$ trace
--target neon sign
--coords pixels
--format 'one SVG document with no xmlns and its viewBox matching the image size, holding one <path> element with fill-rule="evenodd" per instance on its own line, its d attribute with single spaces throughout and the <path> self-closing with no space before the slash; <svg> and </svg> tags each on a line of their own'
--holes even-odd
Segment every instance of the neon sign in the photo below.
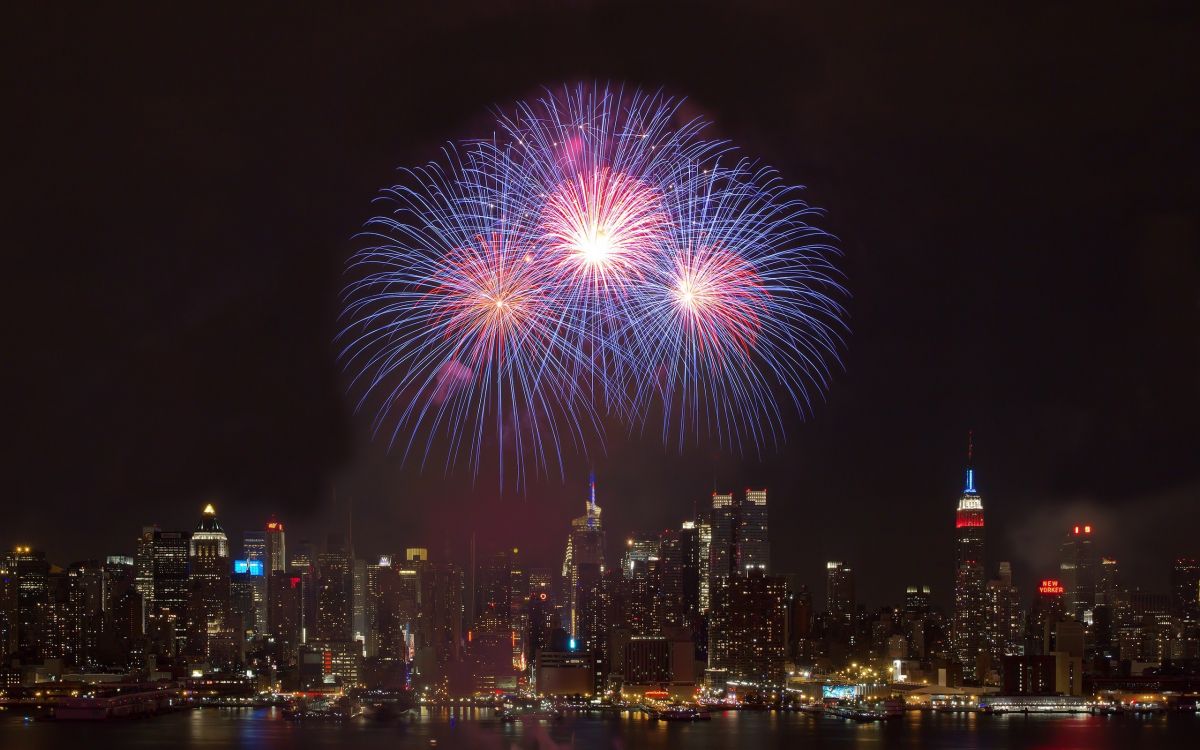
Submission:
<svg viewBox="0 0 1200 750">
<path fill-rule="evenodd" d="M 1038 588 L 1039 593 L 1043 594 L 1060 595 L 1065 593 L 1065 589 L 1058 579 L 1043 579 Z"/>
</svg>

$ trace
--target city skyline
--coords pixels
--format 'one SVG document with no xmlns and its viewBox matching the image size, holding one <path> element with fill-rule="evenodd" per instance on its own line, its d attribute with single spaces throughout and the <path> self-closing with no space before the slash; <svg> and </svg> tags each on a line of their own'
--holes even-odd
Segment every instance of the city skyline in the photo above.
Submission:
<svg viewBox="0 0 1200 750">
<path fill-rule="evenodd" d="M 1160 551 L 1166 565 L 1150 571 L 1143 579 L 1130 577 L 1126 560 L 1115 555 L 1113 542 L 1120 535 L 1085 516 L 1046 531 L 1053 539 L 1054 548 L 1043 565 L 1012 572 L 1013 550 L 994 546 L 984 555 L 981 547 L 971 547 L 967 558 L 979 557 L 975 597 L 982 598 L 987 580 L 1005 574 L 998 566 L 1007 566 L 1006 575 L 1024 598 L 1031 598 L 1039 582 L 1062 578 L 1068 602 L 1074 602 L 1074 571 L 1064 569 L 1061 562 L 1073 538 L 1083 534 L 1089 546 L 1096 540 L 1106 559 L 1112 558 L 1121 563 L 1123 582 L 1142 590 L 1161 594 L 1162 573 L 1179 558 L 1197 554 L 1192 547 Z M 826 555 L 819 565 L 806 569 L 794 569 L 772 563 L 773 557 L 766 557 L 775 574 L 788 574 L 790 580 L 803 582 L 810 590 L 822 590 L 824 572 L 833 560 L 857 570 L 856 602 L 870 609 L 899 602 L 907 588 L 914 585 L 930 588 L 932 600 L 951 614 L 959 609 L 957 592 L 961 583 L 952 566 L 943 565 L 931 575 L 924 575 L 903 566 L 893 566 L 893 574 L 904 580 L 903 585 L 894 589 L 881 589 L 877 580 L 884 571 L 845 555 Z M 460 564 L 465 562 L 477 547 L 484 552 L 523 548 L 525 563 L 547 568 L 562 568 L 564 579 L 569 576 L 567 564 L 562 562 L 561 547 L 544 558 L 536 556 L 520 538 L 498 538 L 496 530 L 489 532 L 461 524 L 456 526 L 457 536 L 443 532 L 440 545 L 416 532 L 407 531 L 380 543 L 378 535 L 372 535 L 370 544 L 363 546 L 358 537 L 347 539 L 358 559 L 367 560 L 402 555 L 404 550 L 415 547 L 432 550 L 431 558 Z M 353 501 L 343 497 L 340 503 L 334 498 L 333 525 L 321 527 L 310 520 L 308 524 L 285 523 L 273 512 L 257 526 L 233 527 L 227 545 L 227 558 L 262 559 L 266 570 L 266 539 L 281 536 L 274 529 L 289 528 L 293 544 L 302 542 L 310 548 L 322 548 L 327 534 L 336 532 L 346 538 L 346 531 L 355 527 L 346 514 L 353 512 Z M 941 535 L 955 539 L 956 548 L 965 532 L 981 543 L 984 537 L 983 506 L 977 485 L 972 431 L 971 444 L 959 476 L 965 476 L 955 509 L 941 529 L 929 529 L 929 537 L 933 540 L 952 525 L 954 533 Z M 46 554 L 48 562 L 65 567 L 70 563 L 132 554 L 138 542 L 136 535 L 132 541 L 96 542 L 93 548 L 107 550 L 99 554 L 55 556 L 49 552 L 53 547 L 20 539 L 10 542 L 10 546 L 34 549 Z M 658 535 L 673 526 L 669 523 L 661 527 L 633 526 L 622 533 L 600 534 L 600 561 L 609 568 L 620 565 L 627 544 L 649 533 L 657 542 Z M 583 503 L 586 513 L 572 522 L 579 528 L 599 527 L 600 514 L 596 475 L 592 472 L 575 503 Z M 741 503 L 743 498 L 762 495 L 764 508 L 769 489 L 748 488 L 726 492 L 713 491 L 693 505 L 693 512 L 699 512 L 720 498 L 729 498 L 720 504 Z M 188 523 L 179 526 L 156 519 L 137 525 L 138 529 L 187 531 Z M 751 553 L 758 559 L 764 556 L 763 550 L 787 546 L 768 539 Z M 215 515 L 216 502 L 204 502 L 203 517 Z M 675 529 L 680 521 L 693 522 L 696 516 L 680 515 L 675 522 Z M 1088 577 L 1090 590 L 1094 594 L 1096 573 Z M 955 566 L 961 566 L 963 552 L 957 550 Z M 1099 559 L 1095 552 L 1090 552 L 1094 567 Z M 174 515 L 186 515 L 188 508 L 181 508 Z M 977 514 L 964 521 L 964 514 Z M 766 522 L 762 521 L 762 529 L 765 534 Z M 594 523 L 586 521 L 594 516 Z"/>
</svg>

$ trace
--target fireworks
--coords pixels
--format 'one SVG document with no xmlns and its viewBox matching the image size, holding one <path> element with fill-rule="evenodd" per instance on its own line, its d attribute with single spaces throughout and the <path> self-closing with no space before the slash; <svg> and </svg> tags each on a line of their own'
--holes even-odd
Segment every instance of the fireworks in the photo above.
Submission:
<svg viewBox="0 0 1200 750">
<path fill-rule="evenodd" d="M 807 413 L 813 395 L 823 390 L 840 349 L 844 315 L 829 236 L 806 223 L 813 212 L 774 172 L 733 157 L 727 144 L 702 138 L 700 121 L 678 123 L 678 103 L 658 96 L 582 87 L 553 93 L 498 118 L 498 136 L 447 150 L 443 161 L 410 171 L 380 198 L 391 210 L 367 223 L 345 295 L 342 357 L 363 407 L 375 407 L 375 430 L 424 463 L 444 440 L 447 467 L 464 457 L 478 473 L 484 454 L 495 450 L 502 471 L 514 468 L 520 484 L 528 471 L 560 470 L 565 447 L 588 451 L 603 443 L 603 423 L 616 421 L 633 430 L 662 415 L 662 437 L 681 446 L 688 437 L 714 436 L 725 447 L 762 449 L 781 440 L 784 408 Z"/>
</svg>

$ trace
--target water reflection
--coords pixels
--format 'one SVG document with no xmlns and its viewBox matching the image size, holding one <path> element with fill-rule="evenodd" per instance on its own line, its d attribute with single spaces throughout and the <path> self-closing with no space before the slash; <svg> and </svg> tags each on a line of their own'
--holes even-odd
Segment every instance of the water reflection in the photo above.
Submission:
<svg viewBox="0 0 1200 750">
<path fill-rule="evenodd" d="M 1122 750 L 1129 747 L 1200 748 L 1200 719 L 1195 715 L 1139 716 L 1048 716 L 909 713 L 897 721 L 864 723 L 802 714 L 751 711 L 714 713 L 711 721 L 694 723 L 652 721 L 635 712 L 609 716 L 566 716 L 558 721 L 500 722 L 490 710 L 462 707 L 428 709 L 394 721 L 288 721 L 275 709 L 231 709 L 207 708 L 136 721 L 87 724 L 74 722 L 24 724 L 17 719 L 0 718 L 0 749 L 73 750 L 84 747 L 168 747 L 179 750 L 226 747 L 368 750 L 478 748 L 482 750 L 557 750 L 561 748 L 598 748 L 604 750 L 726 750 L 763 747 L 844 748 L 918 747 L 923 748 L 1009 748 Z"/>
</svg>

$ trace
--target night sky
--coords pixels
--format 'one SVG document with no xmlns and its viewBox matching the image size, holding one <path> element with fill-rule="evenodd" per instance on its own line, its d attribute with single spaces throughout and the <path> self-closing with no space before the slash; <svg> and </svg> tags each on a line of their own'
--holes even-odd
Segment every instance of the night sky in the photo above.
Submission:
<svg viewBox="0 0 1200 750">
<path fill-rule="evenodd" d="M 588 466 L 594 463 L 613 555 L 627 531 L 675 526 L 716 487 L 769 486 L 774 570 L 801 573 L 823 602 L 823 561 L 844 559 L 858 571 L 860 596 L 871 607 L 901 600 L 904 584 L 929 583 L 944 603 L 952 582 L 953 511 L 962 482 L 968 428 L 976 430 L 977 480 L 987 511 L 989 569 L 1008 558 L 1024 591 L 1056 570 L 1055 547 L 1069 523 L 1085 519 L 1098 527 L 1098 549 L 1119 558 L 1134 583 L 1164 591 L 1171 557 L 1200 553 L 1200 200 L 1200 9 L 1190 2 L 1142 2 L 1121 13 L 1078 2 L 971 8 L 939 3 L 820 4 L 688 3 L 679 10 L 618 3 L 394 3 L 394 12 L 310 12 L 287 3 L 185 13 L 174 2 L 127 13 L 88 5 L 9 10 L 4 26 L 5 274 L 5 485 L 0 543 L 41 546 L 56 563 L 131 551 L 141 523 L 191 529 L 210 499 L 230 532 L 260 526 L 272 511 L 289 525 L 289 541 L 343 524 L 352 498 L 355 545 L 364 556 L 417 544 L 461 555 L 473 530 L 480 550 L 517 544 L 534 564 L 559 565 L 569 518 L 582 512 Z M 762 457 L 731 455 L 704 443 L 677 454 L 655 437 L 611 432 L 606 456 L 568 455 L 568 472 L 501 495 L 492 466 L 473 483 L 465 469 L 401 467 L 352 412 L 334 350 L 343 266 L 377 190 L 394 182 L 396 168 L 432 160 L 445 140 L 489 134 L 488 112 L 551 85 L 600 79 L 688 96 L 688 110 L 807 190 L 844 253 L 852 333 L 833 387 L 809 420 L 788 423 L 788 443 Z"/>
</svg>

